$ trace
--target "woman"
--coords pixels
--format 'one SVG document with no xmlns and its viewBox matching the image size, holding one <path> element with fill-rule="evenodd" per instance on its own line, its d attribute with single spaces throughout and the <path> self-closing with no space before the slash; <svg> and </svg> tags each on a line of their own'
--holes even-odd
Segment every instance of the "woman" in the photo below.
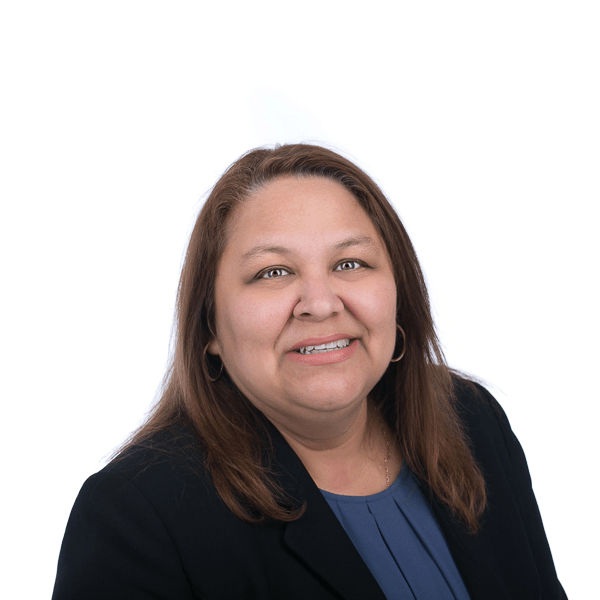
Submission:
<svg viewBox="0 0 600 600">
<path fill-rule="evenodd" d="M 318 146 L 293 145 L 247 153 L 228 169 L 205 202 L 191 237 L 178 293 L 176 348 L 162 398 L 147 421 L 113 462 L 86 482 L 74 506 L 61 551 L 54 598 L 192 599 L 249 598 L 434 598 L 438 599 L 565 598 L 554 569 L 523 454 L 500 407 L 484 389 L 461 379 L 446 368 L 434 331 L 424 280 L 409 239 L 395 212 L 374 182 L 351 162 Z"/>
</svg>

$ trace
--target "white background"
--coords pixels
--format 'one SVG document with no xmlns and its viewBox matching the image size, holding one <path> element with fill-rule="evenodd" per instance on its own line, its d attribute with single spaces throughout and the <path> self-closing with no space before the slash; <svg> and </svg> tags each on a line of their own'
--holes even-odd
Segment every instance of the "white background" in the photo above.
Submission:
<svg viewBox="0 0 600 600">
<path fill-rule="evenodd" d="M 598 410 L 598 202 L 600 198 L 600 17 L 596 1 L 331 2 L 220 2 L 106 1 L 38 2 L 5 2 L 0 10 L 1 314 L 2 466 L 3 570 L 0 593 L 3 598 L 47 598 L 51 594 L 60 544 L 71 506 L 82 483 L 139 423 L 153 400 L 167 361 L 173 305 L 186 240 L 205 194 L 230 163 L 251 147 L 289 141 L 323 142 L 354 159 L 376 179 L 397 209 L 414 242 L 428 280 L 439 331 L 450 364 L 484 379 L 503 405 L 528 456 L 535 489 L 560 578 L 571 599 L 597 595 Z"/>
</svg>

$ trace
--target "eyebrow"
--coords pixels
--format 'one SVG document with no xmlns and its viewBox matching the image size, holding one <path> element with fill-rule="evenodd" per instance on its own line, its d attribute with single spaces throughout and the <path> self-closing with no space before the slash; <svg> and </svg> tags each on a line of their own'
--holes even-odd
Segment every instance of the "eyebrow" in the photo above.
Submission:
<svg viewBox="0 0 600 600">
<path fill-rule="evenodd" d="M 358 246 L 362 246 L 367 247 L 371 249 L 377 253 L 379 253 L 379 249 L 375 243 L 370 237 L 362 235 L 357 235 L 336 244 L 331 249 L 335 251 L 351 247 Z"/>
<path fill-rule="evenodd" d="M 252 259 L 267 254 L 289 255 L 294 254 L 292 250 L 284 246 L 264 244 L 262 245 L 257 245 L 242 255 L 242 263 L 246 263 Z M 361 246 L 369 248 L 378 254 L 379 250 L 376 244 L 370 237 L 362 235 L 356 235 L 335 244 L 329 249 L 333 252 L 356 246 Z"/>
</svg>

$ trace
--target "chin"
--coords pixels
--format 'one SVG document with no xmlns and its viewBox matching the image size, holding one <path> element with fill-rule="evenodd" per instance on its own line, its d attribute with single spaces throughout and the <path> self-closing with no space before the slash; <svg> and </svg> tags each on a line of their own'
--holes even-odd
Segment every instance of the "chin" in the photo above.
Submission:
<svg viewBox="0 0 600 600">
<path fill-rule="evenodd" d="M 367 396 L 371 388 L 367 386 L 350 386 L 346 384 L 340 385 L 311 385 L 308 382 L 300 394 L 296 396 L 296 403 L 313 409 L 325 411 L 335 411 L 343 409 L 359 403 Z"/>
</svg>

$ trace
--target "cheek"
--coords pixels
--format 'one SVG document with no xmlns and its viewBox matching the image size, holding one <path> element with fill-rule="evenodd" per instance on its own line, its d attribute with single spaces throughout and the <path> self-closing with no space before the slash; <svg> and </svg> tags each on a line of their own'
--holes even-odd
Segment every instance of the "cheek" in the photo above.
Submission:
<svg viewBox="0 0 600 600">
<path fill-rule="evenodd" d="M 391 326 L 394 330 L 396 319 L 396 289 L 394 284 L 386 281 L 382 284 L 369 286 L 360 297 L 355 302 L 355 312 L 367 326 L 375 331 L 388 328 Z"/>
<path fill-rule="evenodd" d="M 362 324 L 366 327 L 370 341 L 374 343 L 370 349 L 381 355 L 383 360 L 393 353 L 396 340 L 396 290 L 394 282 L 385 280 L 379 284 L 370 286 L 361 294 L 347 299 L 347 307 Z"/>
<path fill-rule="evenodd" d="M 242 295 L 236 296 L 230 295 L 228 299 L 222 303 L 223 309 L 217 313 L 217 324 L 218 334 L 226 359 L 232 359 L 237 362 L 243 359 L 253 361 L 265 359 L 258 356 L 257 352 L 261 350 L 267 350 L 273 347 L 291 312 L 284 301 L 275 302 L 271 301 L 266 301 L 264 297 L 256 297 L 252 295 Z"/>
</svg>

